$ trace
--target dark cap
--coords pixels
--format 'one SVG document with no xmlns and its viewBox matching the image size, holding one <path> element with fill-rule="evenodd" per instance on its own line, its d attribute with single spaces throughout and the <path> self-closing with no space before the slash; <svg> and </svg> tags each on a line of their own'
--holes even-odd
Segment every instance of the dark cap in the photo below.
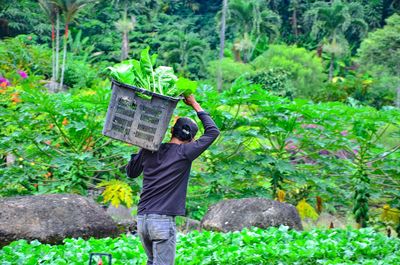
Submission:
<svg viewBox="0 0 400 265">
<path fill-rule="evenodd" d="M 188 141 L 193 139 L 197 133 L 198 131 L 198 127 L 196 123 L 191 119 L 186 117 L 180 117 L 176 122 L 173 128 L 173 132 L 172 133 L 173 137 L 177 137 L 179 140 L 184 141 Z"/>
</svg>

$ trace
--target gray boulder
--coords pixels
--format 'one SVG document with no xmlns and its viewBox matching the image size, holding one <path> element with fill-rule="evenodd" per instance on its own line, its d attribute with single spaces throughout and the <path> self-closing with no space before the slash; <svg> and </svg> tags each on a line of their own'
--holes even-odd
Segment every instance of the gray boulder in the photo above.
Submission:
<svg viewBox="0 0 400 265">
<path fill-rule="evenodd" d="M 178 228 L 179 231 L 185 234 L 195 230 L 199 231 L 201 230 L 200 225 L 200 221 L 198 221 L 193 219 L 187 218 L 183 218 L 185 219 L 183 223 Z"/>
<path fill-rule="evenodd" d="M 208 211 L 201 221 L 201 225 L 202 229 L 226 232 L 231 231 L 239 231 L 245 228 L 253 227 L 266 228 L 272 226 L 277 226 L 284 225 L 297 230 L 301 230 L 303 229 L 300 217 L 295 207 L 289 204 L 261 198 L 248 198 L 244 199 L 238 199 L 224 200 L 210 207 Z"/>
<path fill-rule="evenodd" d="M 119 228 L 120 233 L 131 234 L 136 234 L 137 228 L 137 218 L 132 215 L 132 211 L 136 211 L 136 207 L 134 207 L 128 208 L 122 205 L 119 205 L 119 207 L 115 207 L 111 205 L 107 208 L 106 212 L 117 224 L 118 230 Z"/>
<path fill-rule="evenodd" d="M 32 240 L 36 239 L 44 243 L 57 244 L 62 243 L 63 238 L 74 238 L 81 237 L 86 239 L 90 237 L 100 238 L 118 236 L 118 230 L 116 225 L 112 218 L 106 214 L 104 210 L 93 201 L 81 196 L 65 194 L 50 194 L 52 195 L 29 196 L 25 196 L 0 199 L 0 246 L 4 246 L 16 240 L 21 239 Z"/>
</svg>

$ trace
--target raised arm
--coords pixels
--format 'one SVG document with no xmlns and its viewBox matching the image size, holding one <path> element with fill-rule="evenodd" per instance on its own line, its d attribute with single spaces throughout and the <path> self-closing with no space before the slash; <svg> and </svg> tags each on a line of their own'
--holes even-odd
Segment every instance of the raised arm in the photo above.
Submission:
<svg viewBox="0 0 400 265">
<path fill-rule="evenodd" d="M 185 154 L 189 160 L 194 160 L 209 147 L 218 136 L 219 136 L 220 132 L 215 123 L 212 119 L 208 113 L 206 113 L 192 95 L 184 99 L 185 103 L 190 106 L 196 111 L 198 116 L 202 123 L 204 128 L 204 134 L 197 140 L 193 142 L 183 145 Z"/>
</svg>

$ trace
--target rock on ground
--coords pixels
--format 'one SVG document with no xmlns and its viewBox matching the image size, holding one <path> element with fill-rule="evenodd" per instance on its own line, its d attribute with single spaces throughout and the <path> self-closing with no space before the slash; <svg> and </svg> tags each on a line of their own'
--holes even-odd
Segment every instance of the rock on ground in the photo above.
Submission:
<svg viewBox="0 0 400 265">
<path fill-rule="evenodd" d="M 52 195 L 24 196 L 0 199 L 0 246 L 4 246 L 18 239 L 34 240 L 36 239 L 43 243 L 57 244 L 62 243 L 63 238 L 74 238 L 81 237 L 86 239 L 90 237 L 100 238 L 118 236 L 118 229 L 111 217 L 107 215 L 103 209 L 93 201 L 81 196 L 66 194 L 50 194 Z"/>
<path fill-rule="evenodd" d="M 112 218 L 117 224 L 120 233 L 131 234 L 136 234 L 137 232 L 137 218 L 132 215 L 132 211 L 136 210 L 136 208 L 134 207 L 128 208 L 122 205 L 119 205 L 119 207 L 115 207 L 111 205 L 110 205 L 106 211 L 107 214 L 112 217 Z"/>
<path fill-rule="evenodd" d="M 201 221 L 201 225 L 202 229 L 226 232 L 231 231 L 237 231 L 254 226 L 254 227 L 265 228 L 272 226 L 286 225 L 297 230 L 301 230 L 303 229 L 299 215 L 296 208 L 292 205 L 262 198 L 247 198 L 245 199 L 238 199 L 224 200 L 210 207 L 208 211 Z"/>
<path fill-rule="evenodd" d="M 184 217 L 184 223 L 183 221 L 182 225 L 178 226 L 178 230 L 183 233 L 185 233 L 185 234 L 195 230 L 199 231 L 201 230 L 200 225 L 200 221 L 199 221 L 192 219 Z"/>
</svg>

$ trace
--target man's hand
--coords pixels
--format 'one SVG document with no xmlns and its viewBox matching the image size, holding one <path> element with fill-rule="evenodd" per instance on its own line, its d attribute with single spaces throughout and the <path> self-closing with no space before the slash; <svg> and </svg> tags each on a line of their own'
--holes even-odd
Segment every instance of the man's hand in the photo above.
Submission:
<svg viewBox="0 0 400 265">
<path fill-rule="evenodd" d="M 189 96 L 184 98 L 186 99 L 183 100 L 185 103 L 186 104 L 190 106 L 197 112 L 203 111 L 203 110 L 200 105 L 196 100 L 194 96 L 192 95 Z"/>
<path fill-rule="evenodd" d="M 183 101 L 186 102 L 184 103 L 190 106 L 194 106 L 192 105 L 196 103 L 198 104 L 194 96 L 195 95 L 190 95 L 186 97 L 185 97 Z"/>
</svg>

